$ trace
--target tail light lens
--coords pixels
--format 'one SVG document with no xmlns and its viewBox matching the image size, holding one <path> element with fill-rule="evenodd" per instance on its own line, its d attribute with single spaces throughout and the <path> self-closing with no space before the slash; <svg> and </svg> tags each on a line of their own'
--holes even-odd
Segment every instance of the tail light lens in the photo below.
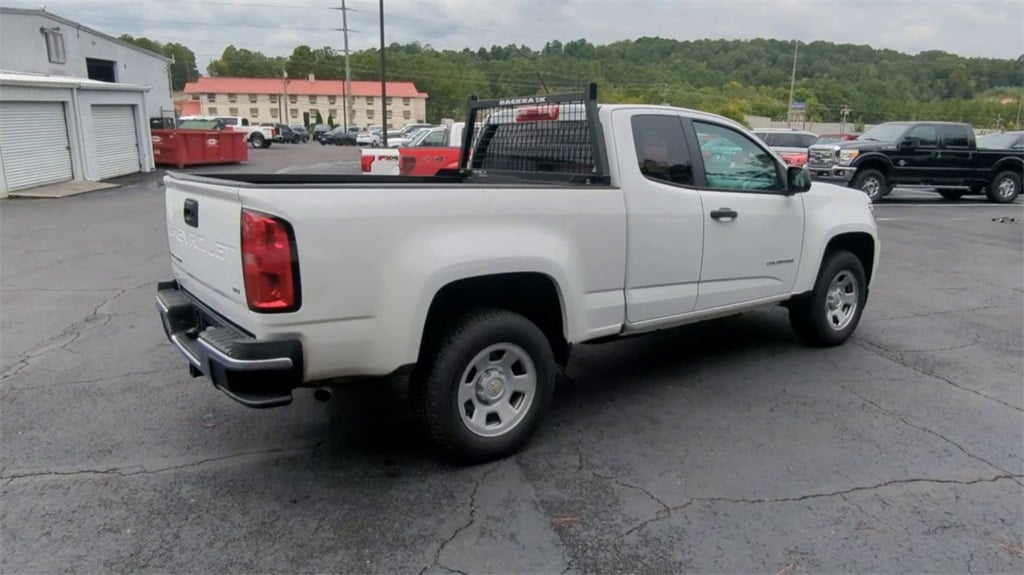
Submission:
<svg viewBox="0 0 1024 575">
<path fill-rule="evenodd" d="M 361 170 L 365 173 L 370 171 L 375 158 L 371 155 L 363 155 L 361 158 Z"/>
<path fill-rule="evenodd" d="M 293 233 L 289 225 L 281 219 L 249 210 L 242 210 L 241 247 L 243 272 L 247 302 L 251 310 L 261 312 L 287 312 L 297 310 L 300 304 L 298 265 Z"/>
<path fill-rule="evenodd" d="M 402 155 L 400 158 L 399 165 L 400 175 L 408 175 L 415 169 L 417 162 L 416 156 Z"/>
</svg>

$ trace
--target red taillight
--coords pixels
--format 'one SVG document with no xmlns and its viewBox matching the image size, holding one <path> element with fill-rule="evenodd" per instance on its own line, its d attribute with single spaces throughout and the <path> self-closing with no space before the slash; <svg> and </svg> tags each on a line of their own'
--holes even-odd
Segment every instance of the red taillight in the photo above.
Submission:
<svg viewBox="0 0 1024 575">
<path fill-rule="evenodd" d="M 361 158 L 361 170 L 365 173 L 370 171 L 375 158 L 371 155 L 363 155 Z"/>
<path fill-rule="evenodd" d="M 415 168 L 417 163 L 417 159 L 415 156 L 405 155 L 401 155 L 399 161 L 399 167 L 401 175 L 407 175 L 411 173 Z"/>
<path fill-rule="evenodd" d="M 241 247 L 243 272 L 247 302 L 251 310 L 262 312 L 282 312 L 293 311 L 299 308 L 298 270 L 293 247 L 293 238 L 288 225 L 281 220 L 261 213 L 242 210 Z"/>
<path fill-rule="evenodd" d="M 551 105 L 547 106 L 542 106 L 527 108 L 520 110 L 516 117 L 516 122 L 541 121 L 550 121 L 557 120 L 559 116 L 559 107 L 556 105 Z"/>
</svg>

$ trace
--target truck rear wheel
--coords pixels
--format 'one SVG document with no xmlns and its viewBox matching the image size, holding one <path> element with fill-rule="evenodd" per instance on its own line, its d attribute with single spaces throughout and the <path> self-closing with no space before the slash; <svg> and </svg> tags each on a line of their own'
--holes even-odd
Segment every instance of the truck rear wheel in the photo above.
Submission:
<svg viewBox="0 0 1024 575">
<path fill-rule="evenodd" d="M 555 360 L 550 344 L 540 328 L 523 316 L 503 310 L 486 309 L 463 316 L 443 332 L 417 368 L 410 391 L 414 409 L 425 426 L 432 443 L 445 457 L 459 463 L 480 463 L 508 456 L 518 451 L 532 435 L 550 404 L 555 382 Z"/>
<path fill-rule="evenodd" d="M 961 190 L 953 189 L 947 189 L 941 188 L 936 190 L 943 198 L 950 201 L 954 201 L 959 200 L 967 193 Z"/>
<path fill-rule="evenodd" d="M 1007 170 L 997 174 L 990 183 L 987 189 L 987 196 L 990 202 L 997 203 L 1010 203 L 1014 201 L 1020 193 L 1021 187 L 1021 176 L 1013 171 Z"/>
<path fill-rule="evenodd" d="M 250 143 L 253 148 L 261 148 L 265 147 L 265 139 L 263 135 L 259 133 L 254 133 L 250 138 Z"/>
<path fill-rule="evenodd" d="M 871 201 L 877 203 L 882 197 L 888 193 L 889 187 L 886 177 L 883 173 L 875 169 L 859 169 L 851 183 L 851 187 L 858 189 L 867 194 Z"/>
<path fill-rule="evenodd" d="M 797 337 L 805 344 L 812 347 L 828 347 L 842 344 L 851 336 L 858 324 L 866 303 L 867 287 L 863 266 L 859 258 L 849 251 L 837 250 L 826 255 L 812 293 L 788 304 L 790 323 Z"/>
</svg>

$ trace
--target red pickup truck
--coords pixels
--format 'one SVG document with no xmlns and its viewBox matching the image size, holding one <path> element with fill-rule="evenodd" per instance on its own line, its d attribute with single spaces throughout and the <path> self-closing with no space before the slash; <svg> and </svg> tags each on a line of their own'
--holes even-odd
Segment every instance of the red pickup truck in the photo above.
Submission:
<svg viewBox="0 0 1024 575">
<path fill-rule="evenodd" d="M 433 176 L 440 170 L 446 168 L 458 168 L 461 142 L 465 122 L 457 122 L 447 126 L 426 130 L 424 134 L 412 141 L 408 147 L 399 148 L 399 175 L 426 176 Z"/>
</svg>

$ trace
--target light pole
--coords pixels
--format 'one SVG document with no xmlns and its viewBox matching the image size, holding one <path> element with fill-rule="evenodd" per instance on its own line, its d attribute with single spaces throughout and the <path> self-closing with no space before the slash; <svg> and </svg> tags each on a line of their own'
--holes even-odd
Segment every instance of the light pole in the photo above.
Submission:
<svg viewBox="0 0 1024 575">
<path fill-rule="evenodd" d="M 384 13 L 384 0 L 379 0 L 379 15 L 380 37 L 380 61 L 382 118 L 383 125 L 382 136 L 383 146 L 387 147 L 388 143 L 387 134 L 388 130 L 386 76 L 385 55 Z"/>
</svg>

